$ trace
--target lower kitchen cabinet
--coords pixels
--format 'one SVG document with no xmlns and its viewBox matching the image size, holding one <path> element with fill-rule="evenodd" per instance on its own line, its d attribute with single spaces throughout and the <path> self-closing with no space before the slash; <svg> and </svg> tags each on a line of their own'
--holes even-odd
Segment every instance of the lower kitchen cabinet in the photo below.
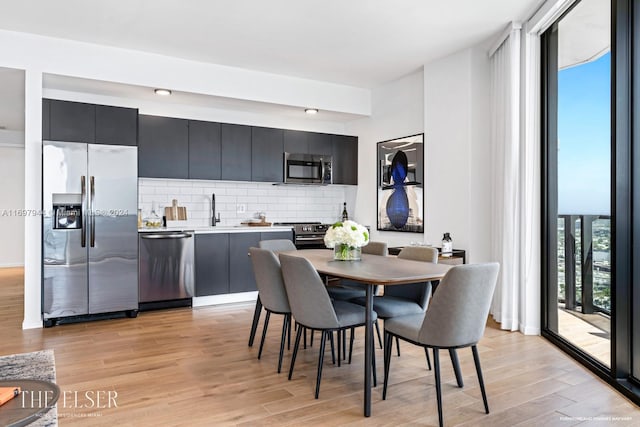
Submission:
<svg viewBox="0 0 640 427">
<path fill-rule="evenodd" d="M 216 295 L 229 293 L 229 234 L 196 234 L 195 239 L 195 292 L 196 296 Z"/>
<path fill-rule="evenodd" d="M 230 234 L 229 257 L 229 264 L 230 276 L 229 285 L 230 293 L 246 292 L 251 291 L 256 291 L 257 289 L 251 261 L 248 250 L 251 247 L 257 247 L 260 240 L 260 233 L 248 232 L 250 233 L 240 233 Z"/>
<path fill-rule="evenodd" d="M 293 240 L 293 231 L 261 232 L 195 234 L 195 291 L 197 297 L 223 294 L 257 291 L 252 264 L 249 254 L 249 247 L 257 247 L 260 240 L 284 239 Z"/>
</svg>

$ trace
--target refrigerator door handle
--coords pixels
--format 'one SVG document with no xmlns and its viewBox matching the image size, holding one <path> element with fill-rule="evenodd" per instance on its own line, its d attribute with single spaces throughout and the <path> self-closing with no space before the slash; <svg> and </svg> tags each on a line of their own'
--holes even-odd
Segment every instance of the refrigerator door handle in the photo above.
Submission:
<svg viewBox="0 0 640 427">
<path fill-rule="evenodd" d="M 91 219 L 90 224 L 90 246 L 95 248 L 95 214 L 94 210 L 95 188 L 95 180 L 93 175 L 90 178 L 90 209 L 89 207 Z"/>
<path fill-rule="evenodd" d="M 86 247 L 86 228 L 85 230 L 86 222 L 86 177 L 81 175 L 81 202 L 83 210 L 82 214 L 82 218 L 81 247 Z"/>
</svg>

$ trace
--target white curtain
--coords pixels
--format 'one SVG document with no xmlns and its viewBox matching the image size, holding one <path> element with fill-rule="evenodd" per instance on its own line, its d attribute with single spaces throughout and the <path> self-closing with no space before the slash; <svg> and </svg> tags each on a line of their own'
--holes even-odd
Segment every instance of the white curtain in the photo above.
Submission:
<svg viewBox="0 0 640 427">
<path fill-rule="evenodd" d="M 523 158 L 520 141 L 521 110 L 520 105 L 520 58 L 521 46 L 520 29 L 513 27 L 504 41 L 491 55 L 491 125 L 492 161 L 491 194 L 492 210 L 491 243 L 492 259 L 499 261 L 501 268 L 491 310 L 493 317 L 501 324 L 501 328 L 514 331 L 520 329 L 521 319 L 521 305 L 524 295 L 523 266 L 525 245 L 523 197 L 524 186 L 523 165 Z"/>
</svg>

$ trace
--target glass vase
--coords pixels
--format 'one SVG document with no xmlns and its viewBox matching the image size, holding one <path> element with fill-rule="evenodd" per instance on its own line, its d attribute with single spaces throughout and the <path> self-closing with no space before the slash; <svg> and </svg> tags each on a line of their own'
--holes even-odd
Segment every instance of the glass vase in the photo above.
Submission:
<svg viewBox="0 0 640 427">
<path fill-rule="evenodd" d="M 351 247 L 348 245 L 344 245 L 336 244 L 334 248 L 334 260 L 341 261 L 357 261 L 361 260 L 361 247 Z"/>
</svg>

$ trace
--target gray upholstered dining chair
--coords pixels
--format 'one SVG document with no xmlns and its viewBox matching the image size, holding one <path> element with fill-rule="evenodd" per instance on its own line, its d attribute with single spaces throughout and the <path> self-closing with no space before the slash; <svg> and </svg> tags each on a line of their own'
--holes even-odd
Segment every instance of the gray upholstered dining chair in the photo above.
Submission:
<svg viewBox="0 0 640 427">
<path fill-rule="evenodd" d="M 423 313 L 427 308 L 432 291 L 431 282 L 416 283 L 400 285 L 386 286 L 384 291 L 384 295 L 374 297 L 374 309 L 378 314 L 379 318 L 385 320 L 393 317 L 406 315 Z M 424 246 L 409 246 L 403 248 L 397 256 L 399 258 L 424 262 L 437 263 L 438 259 L 438 251 L 436 248 Z M 350 301 L 362 305 L 366 305 L 366 297 L 358 297 Z M 383 347 L 378 325 L 376 322 L 376 329 L 381 347 Z M 429 369 L 431 369 L 431 365 L 428 354 L 426 354 L 427 362 Z M 398 357 L 400 355 L 399 342 L 396 340 Z"/>
<path fill-rule="evenodd" d="M 269 250 L 277 253 L 284 251 L 296 250 L 296 248 L 292 241 L 285 239 L 273 239 L 271 240 L 263 240 L 259 242 L 259 248 Z M 261 312 L 263 306 L 261 301 L 260 292 L 257 297 L 252 323 L 248 345 L 248 346 L 252 348 Z"/>
<path fill-rule="evenodd" d="M 430 347 L 433 352 L 439 425 L 443 425 L 440 367 L 439 362 L 439 349 L 451 350 L 466 347 L 471 347 L 486 414 L 489 410 L 479 358 L 476 344 L 483 335 L 497 279 L 499 268 L 499 263 L 487 263 L 456 266 L 446 273 L 425 314 L 416 314 L 391 318 L 385 321 L 384 381 L 383 392 L 383 400 L 386 399 L 393 336 L 424 348 L 426 353 Z"/>
<path fill-rule="evenodd" d="M 262 353 L 265 339 L 271 314 L 279 314 L 284 316 L 280 346 L 277 373 L 281 372 L 282 361 L 285 342 L 288 330 L 290 330 L 291 312 L 283 280 L 279 261 L 275 253 L 269 250 L 251 247 L 249 251 L 253 267 L 255 277 L 262 305 L 266 311 L 265 322 L 264 320 L 263 331 L 258 354 L 260 360 Z"/>
<path fill-rule="evenodd" d="M 291 362 L 288 379 L 291 380 L 302 334 L 304 329 L 319 330 L 321 334 L 315 394 L 315 398 L 319 398 L 319 393 L 326 341 L 335 330 L 343 333 L 349 328 L 353 334 L 354 327 L 364 326 L 366 321 L 366 315 L 364 307 L 343 301 L 331 301 L 324 284 L 318 273 L 310 262 L 305 258 L 291 255 L 281 254 L 279 256 L 286 290 L 292 313 L 299 326 L 297 330 Z M 373 317 L 375 321 L 376 316 L 374 311 Z M 375 377 L 375 363 L 374 365 L 374 379 Z M 351 348 L 354 343 L 351 339 Z M 340 353 L 337 358 L 340 360 Z"/>
<path fill-rule="evenodd" d="M 336 285 L 328 287 L 328 293 L 332 299 L 348 301 L 354 298 L 361 297 L 365 297 L 365 286 L 357 282 L 344 279 L 339 281 Z M 388 245 L 386 242 L 370 241 L 367 245 L 362 247 L 362 253 L 367 254 L 383 256 L 388 256 Z"/>
</svg>

